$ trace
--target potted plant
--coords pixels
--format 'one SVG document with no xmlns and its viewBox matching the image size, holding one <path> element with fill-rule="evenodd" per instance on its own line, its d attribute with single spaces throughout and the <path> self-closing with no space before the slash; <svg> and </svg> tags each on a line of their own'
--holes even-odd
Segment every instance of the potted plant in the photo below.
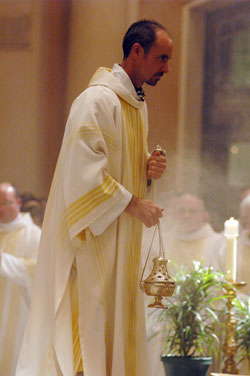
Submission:
<svg viewBox="0 0 250 376">
<path fill-rule="evenodd" d="M 219 349 L 219 340 L 216 334 L 215 325 L 218 320 L 218 313 L 222 310 L 216 302 L 225 298 L 223 287 L 230 284 L 226 280 L 223 273 L 214 271 L 212 267 L 205 267 L 199 262 L 194 261 L 192 271 L 187 271 L 183 268 L 176 273 L 174 279 L 176 283 L 176 287 L 173 297 L 168 298 L 168 309 L 162 311 L 157 318 L 164 323 L 166 332 L 166 340 L 164 350 L 164 355 L 162 359 L 167 376 L 205 376 L 208 368 L 212 361 L 211 355 L 215 353 L 216 348 Z M 205 353 L 208 357 L 203 357 Z"/>
<path fill-rule="evenodd" d="M 237 298 L 233 300 L 234 308 L 234 315 L 236 323 L 236 333 L 235 337 L 237 345 L 238 364 L 239 364 L 245 360 L 249 361 L 248 362 L 248 367 L 250 370 L 250 298 L 244 297 L 246 298 Z"/>
</svg>

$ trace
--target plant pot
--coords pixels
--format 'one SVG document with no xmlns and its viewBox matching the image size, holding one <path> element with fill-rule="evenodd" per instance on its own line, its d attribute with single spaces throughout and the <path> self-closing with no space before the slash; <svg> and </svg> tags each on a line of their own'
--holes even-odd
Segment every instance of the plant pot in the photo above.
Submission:
<svg viewBox="0 0 250 376">
<path fill-rule="evenodd" d="M 207 371 L 209 367 L 212 362 L 212 357 L 192 357 L 170 356 L 162 356 L 161 359 L 164 365 L 165 373 L 166 376 L 207 376 Z"/>
</svg>

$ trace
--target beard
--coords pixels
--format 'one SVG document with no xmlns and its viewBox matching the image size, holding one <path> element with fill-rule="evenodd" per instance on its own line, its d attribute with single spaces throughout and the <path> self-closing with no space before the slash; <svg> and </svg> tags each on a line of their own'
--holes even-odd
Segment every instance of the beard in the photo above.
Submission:
<svg viewBox="0 0 250 376">
<path fill-rule="evenodd" d="M 164 74 L 165 73 L 158 73 L 154 75 L 151 78 L 146 81 L 147 84 L 151 86 L 156 86 L 158 82 Z"/>
</svg>

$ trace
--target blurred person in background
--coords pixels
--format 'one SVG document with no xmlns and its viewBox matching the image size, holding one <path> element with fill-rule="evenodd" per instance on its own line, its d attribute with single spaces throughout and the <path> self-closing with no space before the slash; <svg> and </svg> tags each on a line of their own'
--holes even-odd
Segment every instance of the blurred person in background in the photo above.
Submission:
<svg viewBox="0 0 250 376">
<path fill-rule="evenodd" d="M 32 193 L 28 192 L 24 192 L 20 194 L 21 202 L 22 200 L 21 208 L 21 212 L 29 212 L 30 208 L 31 208 L 35 206 L 40 206 L 40 202 L 39 198 L 38 198 Z"/>
<path fill-rule="evenodd" d="M 21 199 L 16 188 L 8 182 L 0 183 L 0 295 L 1 299 L 0 314 L 0 375 L 7 376 L 12 376 L 14 375 L 26 321 L 32 283 L 32 274 L 34 270 L 40 238 L 41 231 L 39 227 L 34 224 L 29 213 L 21 213 Z"/>
<path fill-rule="evenodd" d="M 29 212 L 31 216 L 34 223 L 40 227 L 42 227 L 46 204 L 46 199 L 42 199 L 38 198 L 31 193 L 27 192 L 25 192 L 20 195 L 22 201 L 21 212 Z"/>
<path fill-rule="evenodd" d="M 225 248 L 225 240 L 223 234 L 220 234 L 214 231 L 209 222 L 209 215 L 205 208 L 203 200 L 198 196 L 188 193 L 184 193 L 172 199 L 171 208 L 172 225 L 169 231 L 165 227 L 163 231 L 165 235 L 166 255 L 168 259 L 177 266 L 184 266 L 188 268 L 193 266 L 193 260 L 203 261 L 204 266 L 213 266 L 216 270 L 221 268 L 219 257 L 221 250 Z"/>
</svg>

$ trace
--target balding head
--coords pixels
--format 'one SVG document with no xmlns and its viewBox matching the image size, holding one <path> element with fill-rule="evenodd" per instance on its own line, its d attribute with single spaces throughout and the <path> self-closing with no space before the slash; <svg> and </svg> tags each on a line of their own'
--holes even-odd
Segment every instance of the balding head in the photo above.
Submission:
<svg viewBox="0 0 250 376">
<path fill-rule="evenodd" d="M 4 183 L 0 183 L 0 223 L 8 223 L 12 221 L 16 218 L 20 211 L 21 204 L 21 200 L 18 196 L 17 190 L 16 189 L 11 183 L 7 182 L 2 182 Z"/>
<path fill-rule="evenodd" d="M 186 193 L 178 197 L 174 198 L 172 205 L 173 205 L 173 209 L 172 213 L 174 222 L 174 225 L 178 231 L 187 232 L 187 233 L 197 231 L 202 225 L 207 217 L 207 213 L 204 207 L 204 203 L 201 199 L 194 195 Z"/>
</svg>

